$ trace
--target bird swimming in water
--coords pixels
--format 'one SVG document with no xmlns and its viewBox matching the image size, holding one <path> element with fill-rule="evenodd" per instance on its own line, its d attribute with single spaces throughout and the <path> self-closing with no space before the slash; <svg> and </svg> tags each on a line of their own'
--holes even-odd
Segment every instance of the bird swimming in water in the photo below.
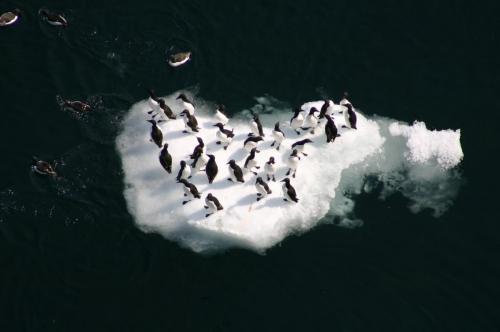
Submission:
<svg viewBox="0 0 500 332">
<path fill-rule="evenodd" d="M 298 201 L 297 195 L 295 190 L 293 186 L 290 183 L 290 179 L 288 178 L 286 178 L 281 181 L 285 183 L 282 186 L 283 196 L 284 196 L 283 200 L 286 201 L 292 201 L 297 203 Z"/>
<path fill-rule="evenodd" d="M 47 10 L 48 9 L 40 9 L 39 14 L 42 18 L 44 20 L 49 24 L 53 26 L 60 26 L 67 27 L 68 23 L 65 17 L 61 14 Z"/>
<path fill-rule="evenodd" d="M 91 109 L 92 109 L 90 105 L 84 102 L 76 100 L 75 101 L 67 100 L 63 100 L 63 106 L 69 108 L 74 111 L 79 113 L 83 113 L 91 111 Z"/>
<path fill-rule="evenodd" d="M 151 141 L 155 143 L 159 148 L 162 148 L 163 140 L 163 134 L 161 130 L 157 125 L 157 122 L 154 120 L 145 120 L 148 122 L 152 124 L 150 136 L 151 136 Z"/>
<path fill-rule="evenodd" d="M 218 211 L 223 210 L 223 207 L 217 198 L 210 193 L 206 196 L 205 200 L 205 204 L 204 208 L 209 210 L 209 213 L 206 214 L 205 217 L 208 217 L 214 213 Z"/>
<path fill-rule="evenodd" d="M 54 168 L 51 164 L 45 161 L 41 160 L 36 157 L 32 157 L 32 167 L 33 171 L 41 175 L 49 175 L 54 177 L 58 175 L 57 174 Z"/>
<path fill-rule="evenodd" d="M 170 66 L 175 67 L 181 66 L 183 64 L 190 60 L 191 54 L 191 52 L 187 51 L 189 52 L 183 52 L 171 53 L 168 57 L 168 62 Z"/>
<path fill-rule="evenodd" d="M 21 13 L 20 9 L 17 9 L 17 8 L 11 11 L 7 12 L 6 12 L 0 15 L 0 26 L 8 26 L 14 24 L 18 19 Z"/>
<path fill-rule="evenodd" d="M 258 196 L 256 200 L 259 201 L 263 198 L 272 193 L 272 192 L 268 185 L 261 177 L 257 177 L 255 184 L 255 186 L 257 190 L 257 196 Z"/>
</svg>

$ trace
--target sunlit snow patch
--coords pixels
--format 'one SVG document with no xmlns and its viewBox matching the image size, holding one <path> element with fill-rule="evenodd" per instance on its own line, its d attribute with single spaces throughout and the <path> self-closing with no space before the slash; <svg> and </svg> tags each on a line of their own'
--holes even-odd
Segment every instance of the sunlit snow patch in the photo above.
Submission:
<svg viewBox="0 0 500 332">
<path fill-rule="evenodd" d="M 310 133 L 298 135 L 287 125 L 291 116 L 290 110 L 259 115 L 264 126 L 264 142 L 259 143 L 260 153 L 256 155 L 264 178 L 263 165 L 273 155 L 278 165 L 277 182 L 268 182 L 273 194 L 256 202 L 255 175 L 244 171 L 245 184 L 228 182 L 227 162 L 234 158 L 241 168 L 248 154 L 242 146 L 250 130 L 248 120 L 232 119 L 226 127 L 233 128 L 236 136 L 226 151 L 216 144 L 216 128 L 212 108 L 201 100 L 196 100 L 196 115 L 201 129 L 199 135 L 205 142 L 207 152 L 215 155 L 219 171 L 214 183 L 209 185 L 205 172 L 199 172 L 190 180 L 202 194 L 202 198 L 183 205 L 183 188 L 175 180 L 181 159 L 191 163 L 188 156 L 197 144 L 196 135 L 181 133 L 185 126 L 181 119 L 160 123 L 161 128 L 173 159 L 173 173 L 168 175 L 158 161 L 160 149 L 150 139 L 151 125 L 145 120 L 150 118 L 150 105 L 146 100 L 135 104 L 123 121 L 123 130 L 117 139 L 117 147 L 121 155 L 125 177 L 125 196 L 129 210 L 142 230 L 160 232 L 164 236 L 198 252 L 216 251 L 230 247 L 241 247 L 262 251 L 281 241 L 289 234 L 308 230 L 329 214 L 340 217 L 340 224 L 347 227 L 355 227 L 363 224 L 360 220 L 348 218 L 355 203 L 345 194 L 368 191 L 367 176 L 375 176 L 386 185 L 384 192 L 389 194 L 391 180 L 404 193 L 413 203 L 412 210 L 416 211 L 442 203 L 436 215 L 445 210 L 454 193 L 436 189 L 440 196 L 435 199 L 427 191 L 423 201 L 418 192 L 418 184 L 447 182 L 448 170 L 459 163 L 463 156 L 460 146 L 460 131 L 429 132 L 421 122 L 411 126 L 385 119 L 369 119 L 358 112 L 358 130 L 343 128 L 344 116 L 337 113 L 333 115 L 341 136 L 333 143 L 327 144 L 324 132 L 324 119 L 314 136 Z M 311 138 L 314 142 L 306 147 L 307 157 L 301 157 L 296 178 L 291 181 L 297 192 L 300 203 L 283 202 L 281 184 L 287 170 L 286 160 L 290 154 L 292 143 L 305 138 Z M 217 197 L 225 209 L 205 218 L 204 199 L 209 192 Z M 279 152 L 270 147 L 272 141 L 271 130 L 278 120 L 286 136 Z M 181 110 L 175 94 L 164 99 L 177 115 Z M 302 109 L 307 110 L 312 106 L 321 109 L 322 101 L 303 104 Z"/>
</svg>

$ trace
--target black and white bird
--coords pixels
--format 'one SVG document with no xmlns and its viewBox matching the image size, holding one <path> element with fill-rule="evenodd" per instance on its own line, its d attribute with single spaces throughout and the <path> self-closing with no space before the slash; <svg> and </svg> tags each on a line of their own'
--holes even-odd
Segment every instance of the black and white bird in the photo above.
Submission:
<svg viewBox="0 0 500 332">
<path fill-rule="evenodd" d="M 178 115 L 182 117 L 185 125 L 185 129 L 182 133 L 187 133 L 192 132 L 190 133 L 195 133 L 199 132 L 198 122 L 195 116 L 190 114 L 188 110 L 184 110 Z"/>
<path fill-rule="evenodd" d="M 254 148 L 250 151 L 250 155 L 246 158 L 244 166 L 244 168 L 251 172 L 255 175 L 257 175 L 257 173 L 251 169 L 253 168 L 260 169 L 260 166 L 257 166 L 257 161 L 255 160 L 256 148 Z"/>
<path fill-rule="evenodd" d="M 270 181 L 271 179 L 275 182 L 276 181 L 275 176 L 276 168 L 275 161 L 274 157 L 270 157 L 269 159 L 264 166 L 264 170 L 267 176 L 267 181 Z"/>
<path fill-rule="evenodd" d="M 49 175 L 54 177 L 58 175 L 57 174 L 53 166 L 48 162 L 41 160 L 36 157 L 32 157 L 32 168 L 35 173 L 42 175 Z"/>
<path fill-rule="evenodd" d="M 189 179 L 191 176 L 191 168 L 183 159 L 180 163 L 180 167 L 176 180 L 179 181 L 182 179 Z"/>
<path fill-rule="evenodd" d="M 257 148 L 256 150 L 257 145 L 259 141 L 263 141 L 263 138 L 259 136 L 250 136 L 252 137 L 248 137 L 244 142 L 244 148 L 249 152 L 253 149 L 255 148 L 257 153 L 260 152 Z"/>
<path fill-rule="evenodd" d="M 149 106 L 153 109 L 147 113 L 150 114 L 157 110 L 157 109 L 159 106 L 158 101 L 159 99 L 153 89 L 149 89 L 148 92 L 149 96 L 148 101 Z"/>
<path fill-rule="evenodd" d="M 206 165 L 205 169 L 209 183 L 211 184 L 215 178 L 218 173 L 218 167 L 215 158 L 215 156 L 211 154 L 209 154 L 207 155 L 209 159 Z"/>
<path fill-rule="evenodd" d="M 172 157 L 169 152 L 168 149 L 168 145 L 166 142 L 163 146 L 163 148 L 160 153 L 159 158 L 160 163 L 165 170 L 170 174 L 171 174 L 172 170 Z"/>
<path fill-rule="evenodd" d="M 188 198 L 181 203 L 184 205 L 194 199 L 194 198 L 201 199 L 200 193 L 199 192 L 196 186 L 185 179 L 182 179 L 178 182 L 183 184 L 184 196 Z"/>
<path fill-rule="evenodd" d="M 297 108 L 294 112 L 294 114 L 290 121 L 290 127 L 298 134 L 296 135 L 300 135 L 300 133 L 298 129 L 302 127 L 303 126 L 304 118 L 302 112 L 303 111 L 299 108 Z"/>
<path fill-rule="evenodd" d="M 300 158 L 298 155 L 298 151 L 295 149 L 294 149 L 289 157 L 287 161 L 289 168 L 289 169 L 286 174 L 286 176 L 289 176 L 292 172 L 293 170 L 293 175 L 292 175 L 295 179 L 296 173 L 296 172 Z"/>
<path fill-rule="evenodd" d="M 63 100 L 62 104 L 64 108 L 65 107 L 68 108 L 75 112 L 80 113 L 85 113 L 91 111 L 91 106 L 88 104 L 84 102 L 76 100 L 73 101 L 69 100 Z"/>
<path fill-rule="evenodd" d="M 313 135 L 318 124 L 318 119 L 314 113 L 319 112 L 315 107 L 312 107 L 309 112 L 307 116 L 305 118 L 303 123 L 303 127 L 300 128 L 303 130 L 310 130 L 311 135 L 312 133 Z"/>
<path fill-rule="evenodd" d="M 188 52 L 184 52 L 170 53 L 168 56 L 168 64 L 172 67 L 177 67 L 182 65 L 189 61 L 191 56 L 191 52 L 187 51 Z"/>
<path fill-rule="evenodd" d="M 164 99 L 159 98 L 158 101 L 158 105 L 161 110 L 162 110 L 164 115 L 169 119 L 176 119 L 176 117 L 174 113 L 171 108 L 167 105 Z"/>
<path fill-rule="evenodd" d="M 193 102 L 188 99 L 185 95 L 185 94 L 182 93 L 175 99 L 179 100 L 179 99 L 181 100 L 182 108 L 188 111 L 190 115 L 194 115 L 195 111 L 195 108 Z"/>
<path fill-rule="evenodd" d="M 272 193 L 272 192 L 268 185 L 261 177 L 257 177 L 255 184 L 255 185 L 257 192 L 257 199 L 255 200 L 259 201 L 263 198 Z"/>
<path fill-rule="evenodd" d="M 305 156 L 309 156 L 304 151 L 307 143 L 312 143 L 313 141 L 309 139 L 303 139 L 292 144 L 291 148 L 297 150 L 297 152 L 302 154 Z"/>
<path fill-rule="evenodd" d="M 290 179 L 288 178 L 286 178 L 281 181 L 285 183 L 282 186 L 283 196 L 284 196 L 283 200 L 286 201 L 292 201 L 297 203 L 299 199 L 298 200 L 296 192 L 294 188 L 290 183 Z"/>
<path fill-rule="evenodd" d="M 353 109 L 352 105 L 350 103 L 343 105 L 348 108 L 346 112 L 344 112 L 345 126 L 346 127 L 353 129 L 357 129 L 356 125 L 357 119 L 356 114 Z"/>
<path fill-rule="evenodd" d="M 325 125 L 326 142 L 328 143 L 332 142 L 333 143 L 335 141 L 336 137 L 341 136 L 338 134 L 338 130 L 333 120 L 333 118 L 328 115 L 325 115 L 327 122 Z"/>
<path fill-rule="evenodd" d="M 228 180 L 234 182 L 238 182 L 245 183 L 242 170 L 236 163 L 234 159 L 231 159 L 227 164 L 229 165 L 228 168 L 229 173 L 230 177 Z"/>
<path fill-rule="evenodd" d="M 205 204 L 204 208 L 208 210 L 208 213 L 204 216 L 207 217 L 218 211 L 223 210 L 223 207 L 217 198 L 210 193 L 206 196 L 205 200 Z"/>
<path fill-rule="evenodd" d="M 62 14 L 50 11 L 46 9 L 39 9 L 39 14 L 42 18 L 44 20 L 49 24 L 53 26 L 60 26 L 67 27 L 68 23 L 66 19 Z"/>
<path fill-rule="evenodd" d="M 196 145 L 194 149 L 192 154 L 188 157 L 190 157 L 190 159 L 195 159 L 201 154 L 204 152 L 204 142 L 202 138 L 200 137 L 196 137 L 197 141 L 198 141 L 198 145 Z"/>
<path fill-rule="evenodd" d="M 325 117 L 325 115 L 333 116 L 333 104 L 334 104 L 332 100 L 324 100 L 324 102 L 320 110 L 319 119 L 321 119 Z"/>
<path fill-rule="evenodd" d="M 350 104 L 352 105 L 350 101 L 348 100 L 348 96 L 349 96 L 348 92 L 344 92 L 343 94 L 343 98 L 342 99 L 339 103 L 340 105 L 345 106 L 346 104 Z"/>
<path fill-rule="evenodd" d="M 194 174 L 201 170 L 201 168 L 205 166 L 207 163 L 209 159 L 209 157 L 203 152 L 201 152 L 194 158 L 192 163 L 191 166 L 191 173 Z"/>
<path fill-rule="evenodd" d="M 279 150 L 279 149 L 283 140 L 285 139 L 285 136 L 279 126 L 279 122 L 276 122 L 275 126 L 272 132 L 272 136 L 274 140 L 270 147 L 274 147 L 275 143 L 276 145 L 276 150 L 280 151 Z"/>
<path fill-rule="evenodd" d="M 215 112 L 215 118 L 216 118 L 218 123 L 223 123 L 221 124 L 226 125 L 227 124 L 229 120 L 225 113 L 225 105 L 221 104 L 219 104 L 216 109 Z"/>
<path fill-rule="evenodd" d="M 259 136 L 264 137 L 264 135 L 263 128 L 258 115 L 254 113 L 253 112 L 253 117 L 250 123 L 251 131 L 248 135 L 249 136 Z"/>
<path fill-rule="evenodd" d="M 16 9 L 4 13 L 0 15 L 0 26 L 6 26 L 14 24 L 18 19 L 21 13 L 21 11 L 20 10 L 16 8 Z"/>
<path fill-rule="evenodd" d="M 162 148 L 163 144 L 163 134 L 161 130 L 157 125 L 157 122 L 154 120 L 145 120 L 148 122 L 152 124 L 150 136 L 151 136 L 151 141 L 155 143 L 159 148 Z"/>
<path fill-rule="evenodd" d="M 217 139 L 216 144 L 222 144 L 226 151 L 228 147 L 232 140 L 235 135 L 234 134 L 234 129 L 232 130 L 225 129 L 223 124 L 219 122 L 219 123 L 215 124 L 214 126 L 218 127 L 219 129 L 216 134 Z"/>
</svg>

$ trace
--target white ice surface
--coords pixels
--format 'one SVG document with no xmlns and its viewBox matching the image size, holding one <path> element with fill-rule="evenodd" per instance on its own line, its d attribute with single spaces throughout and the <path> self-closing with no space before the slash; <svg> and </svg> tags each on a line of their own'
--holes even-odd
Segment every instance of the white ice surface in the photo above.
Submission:
<svg viewBox="0 0 500 332">
<path fill-rule="evenodd" d="M 255 175 L 244 171 L 245 184 L 228 182 L 227 162 L 233 158 L 242 169 L 247 154 L 242 145 L 250 131 L 249 118 L 244 119 L 245 111 L 236 118 L 231 118 L 226 128 L 233 128 L 236 135 L 227 151 L 215 144 L 217 128 L 215 127 L 214 108 L 200 100 L 195 100 L 197 118 L 201 129 L 199 135 L 205 142 L 207 152 L 215 155 L 219 171 L 214 183 L 209 185 L 205 172 L 198 172 L 191 180 L 202 194 L 202 198 L 183 205 L 183 186 L 175 182 L 181 159 L 190 163 L 188 156 L 197 144 L 195 135 L 182 133 L 184 126 L 182 119 L 172 120 L 159 124 L 173 159 L 173 173 L 168 175 L 158 161 L 160 150 L 150 139 L 151 125 L 145 120 L 151 117 L 146 113 L 151 109 L 147 100 L 135 104 L 124 119 L 122 132 L 117 139 L 117 147 L 122 159 L 125 176 L 125 196 L 129 210 L 143 231 L 154 231 L 197 252 L 215 251 L 231 247 L 241 247 L 262 251 L 274 245 L 292 233 L 299 233 L 312 228 L 326 215 L 341 216 L 340 226 L 355 227 L 361 225 L 362 221 L 348 218 L 355 204 L 349 195 L 370 190 L 366 177 L 375 175 L 385 186 L 383 193 L 390 194 L 392 185 L 410 199 L 413 212 L 430 207 L 438 215 L 446 210 L 459 187 L 452 181 L 453 190 L 435 189 L 435 184 L 449 183 L 450 174 L 447 170 L 459 163 L 463 156 L 460 146 L 460 131 L 429 132 L 421 122 L 410 126 L 388 119 L 369 119 L 357 111 L 358 131 L 341 127 L 344 123 L 344 115 L 335 113 L 334 118 L 341 135 L 334 143 L 326 144 L 323 119 L 314 136 L 308 133 L 297 135 L 287 124 L 293 113 L 289 110 L 273 109 L 272 100 L 262 97 L 256 100 L 272 113 L 260 113 L 265 132 L 264 142 L 260 142 L 257 159 L 261 167 L 259 175 L 266 179 L 263 165 L 273 155 L 278 167 L 276 178 L 278 182 L 268 182 L 273 193 L 256 203 Z M 283 202 L 281 187 L 287 168 L 285 162 L 291 152 L 290 147 L 294 142 L 308 137 L 315 142 L 306 146 L 307 157 L 301 157 L 297 171 L 297 178 L 290 180 L 297 192 L 299 203 Z M 205 219 L 204 199 L 209 192 L 217 197 L 225 209 Z M 277 120 L 286 136 L 279 152 L 270 147 L 272 140 L 271 131 Z M 175 113 L 181 112 L 176 93 L 164 99 Z M 321 109 L 322 101 L 305 103 L 302 108 L 307 111 L 311 106 Z M 415 186 L 423 185 L 428 189 L 424 194 L 414 193 Z M 429 192 L 440 195 L 433 200 Z"/>
</svg>

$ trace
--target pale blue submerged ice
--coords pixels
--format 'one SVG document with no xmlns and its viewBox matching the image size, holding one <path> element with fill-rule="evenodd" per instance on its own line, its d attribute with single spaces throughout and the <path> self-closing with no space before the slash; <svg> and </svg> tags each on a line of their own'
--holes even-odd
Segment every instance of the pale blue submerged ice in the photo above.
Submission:
<svg viewBox="0 0 500 332">
<path fill-rule="evenodd" d="M 327 145 L 323 120 L 314 135 L 307 132 L 297 135 L 288 125 L 292 113 L 290 109 L 274 104 L 270 98 L 257 98 L 258 104 L 253 108 L 259 114 L 264 127 L 265 140 L 257 145 L 261 152 L 256 155 L 261 174 L 265 181 L 264 164 L 273 155 L 277 164 L 276 182 L 268 182 L 272 193 L 257 203 L 256 176 L 242 168 L 248 153 L 242 146 L 250 130 L 250 115 L 247 109 L 230 119 L 226 128 L 234 128 L 235 138 L 226 151 L 217 143 L 214 110 L 215 106 L 195 97 L 196 113 L 201 131 L 196 135 L 204 139 L 206 153 L 214 154 L 220 172 L 210 185 L 204 171 L 197 172 L 189 181 L 196 185 L 202 197 L 183 205 L 183 186 L 175 181 L 181 160 L 191 163 L 188 156 L 198 143 L 195 135 L 182 133 L 184 126 L 183 119 L 165 121 L 159 125 L 173 157 L 173 174 L 168 174 L 159 163 L 160 149 L 150 141 L 151 126 L 146 120 L 150 118 L 151 104 L 146 100 L 135 104 L 124 118 L 122 131 L 117 140 L 117 148 L 121 156 L 124 173 L 125 189 L 124 193 L 129 211 L 141 229 L 148 232 L 158 232 L 165 237 L 197 252 L 217 251 L 232 247 L 242 247 L 262 252 L 283 240 L 288 235 L 307 231 L 319 223 L 337 220 L 337 224 L 347 227 L 357 227 L 363 223 L 353 216 L 355 194 L 372 191 L 378 186 L 381 198 L 398 191 L 408 198 L 411 210 L 415 212 L 428 208 L 438 217 L 452 204 L 460 186 L 460 174 L 456 167 L 463 157 L 460 141 L 460 130 L 430 131 L 422 121 L 410 125 L 393 120 L 365 116 L 357 110 L 357 130 L 344 128 L 344 115 L 334 112 L 334 119 L 341 136 Z M 299 203 L 283 202 L 282 181 L 288 168 L 286 162 L 295 141 L 308 138 L 314 142 L 306 146 L 307 157 L 301 156 L 296 177 L 290 179 L 299 199 Z M 205 197 L 209 192 L 217 197 L 225 209 L 205 218 Z M 227 162 L 233 158 L 243 170 L 245 183 L 230 183 Z M 279 121 L 286 137 L 279 151 L 271 147 L 274 123 Z M 182 110 L 176 93 L 164 98 L 176 115 Z M 323 101 L 305 103 L 301 108 L 307 111 L 313 106 L 320 110 Z"/>
</svg>

